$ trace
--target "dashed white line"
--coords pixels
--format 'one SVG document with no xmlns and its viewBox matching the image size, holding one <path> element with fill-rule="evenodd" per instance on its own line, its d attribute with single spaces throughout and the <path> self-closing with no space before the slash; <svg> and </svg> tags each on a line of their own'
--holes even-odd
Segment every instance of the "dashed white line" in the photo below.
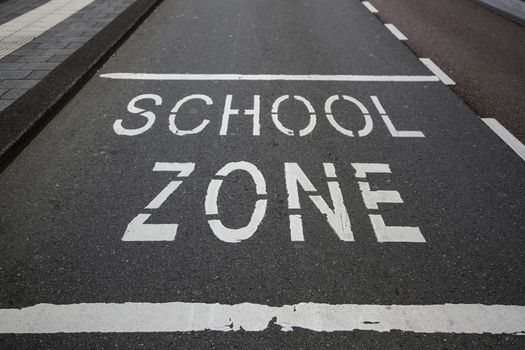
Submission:
<svg viewBox="0 0 525 350">
<path fill-rule="evenodd" d="M 122 304 L 110 303 L 89 303 L 64 305 L 42 304 L 20 309 L 0 309 L 0 333 L 26 334 L 37 333 L 70 333 L 91 332 L 100 333 L 218 331 L 227 332 L 241 330 L 251 332 L 263 331 L 273 324 L 280 326 L 282 331 L 292 331 L 297 328 L 320 332 L 364 330 L 387 332 L 394 330 L 420 333 L 519 334 L 525 331 L 525 306 L 468 304 L 406 305 L 376 305 L 301 303 L 293 305 L 274 306 L 246 303 L 233 305 L 180 302 L 160 303 L 142 303 L 131 302 Z"/>
<path fill-rule="evenodd" d="M 394 25 L 392 24 L 385 24 L 386 28 L 389 29 L 392 34 L 399 40 L 404 41 L 409 39 Z"/>
<path fill-rule="evenodd" d="M 455 82 L 444 72 L 430 59 L 428 58 L 420 58 L 420 61 L 433 73 L 446 85 L 455 85 Z"/>
<path fill-rule="evenodd" d="M 502 125 L 494 118 L 481 118 L 506 144 L 520 157 L 525 161 L 525 145 L 522 143 L 515 137 Z"/>
<path fill-rule="evenodd" d="M 162 74 L 140 73 L 109 73 L 107 74 L 101 74 L 100 77 L 110 79 L 135 80 L 182 81 L 329 81 L 352 82 L 432 82 L 441 81 L 438 77 L 431 75 L 296 75 L 274 74 L 262 74 L 258 75 L 244 74 Z"/>
<path fill-rule="evenodd" d="M 377 13 L 379 12 L 372 4 L 367 1 L 363 1 L 362 4 L 372 13 Z"/>
</svg>

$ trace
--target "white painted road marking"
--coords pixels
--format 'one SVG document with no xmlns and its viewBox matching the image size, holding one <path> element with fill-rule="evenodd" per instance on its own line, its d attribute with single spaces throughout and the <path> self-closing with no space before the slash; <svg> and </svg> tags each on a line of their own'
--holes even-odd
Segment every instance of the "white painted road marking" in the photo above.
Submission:
<svg viewBox="0 0 525 350">
<path fill-rule="evenodd" d="M 398 226 L 387 226 L 384 221 L 382 215 L 376 214 L 368 214 L 378 242 L 402 242 L 425 243 L 426 241 L 418 227 Z M 369 182 L 358 182 L 366 208 L 375 210 L 379 209 L 378 203 L 404 203 L 398 191 L 392 190 L 372 190 Z M 363 179 L 367 179 L 367 173 L 386 173 L 390 175 L 391 171 L 388 164 L 367 163 L 350 163 L 356 172 L 356 177 Z"/>
<path fill-rule="evenodd" d="M 282 102 L 290 98 L 290 95 L 284 95 L 277 98 L 274 102 L 272 106 L 271 113 L 274 124 L 282 133 L 292 136 L 296 134 L 294 131 L 284 126 L 281 122 L 279 118 L 279 107 Z M 309 114 L 309 123 L 306 127 L 299 131 L 299 137 L 305 136 L 311 133 L 314 129 L 316 125 L 317 121 L 317 117 L 314 109 L 311 103 L 306 99 L 304 97 L 295 95 L 293 98 L 303 103 L 307 109 Z"/>
<path fill-rule="evenodd" d="M 177 233 L 178 224 L 148 224 L 144 223 L 150 218 L 151 214 L 138 214 L 128 225 L 125 233 L 122 239 L 124 241 L 173 241 Z M 195 170 L 195 163 L 157 162 L 152 171 L 160 172 L 164 171 L 173 172 L 178 172 L 176 178 L 186 178 Z M 182 183 L 182 181 L 171 181 L 144 209 L 158 209 L 167 199 Z"/>
<path fill-rule="evenodd" d="M 250 238 L 257 230 L 265 216 L 268 199 L 258 198 L 255 204 L 255 208 L 253 212 L 249 223 L 245 227 L 233 229 L 227 227 L 217 218 L 208 220 L 210 227 L 216 236 L 224 242 L 233 243 L 237 243 Z M 215 175 L 222 178 L 227 176 L 234 171 L 243 171 L 248 173 L 252 178 L 255 184 L 256 189 L 256 193 L 259 197 L 267 195 L 266 187 L 266 183 L 263 175 L 255 165 L 245 161 L 238 162 L 230 162 L 220 169 Z M 205 211 L 207 215 L 219 215 L 218 195 L 223 182 L 223 179 L 212 179 L 209 184 L 205 200 Z"/>
<path fill-rule="evenodd" d="M 429 75 L 311 75 L 259 74 L 261 75 L 247 74 L 165 74 L 143 73 L 109 73 L 100 75 L 101 78 L 125 80 L 138 80 L 177 81 L 331 81 L 354 82 L 436 82 L 441 80 L 437 76 Z"/>
<path fill-rule="evenodd" d="M 420 58 L 420 61 L 433 73 L 446 85 L 455 85 L 455 82 L 443 71 L 430 59 L 428 58 Z"/>
<path fill-rule="evenodd" d="M 134 129 L 124 128 L 122 119 L 118 119 L 114 122 L 113 127 L 115 133 L 119 135 L 132 136 L 140 135 L 149 129 L 154 124 L 156 117 L 154 113 L 145 110 L 136 106 L 136 102 L 146 99 L 150 99 L 154 101 L 157 106 L 162 104 L 162 99 L 160 96 L 153 94 L 142 94 L 132 99 L 128 104 L 127 108 L 128 112 L 134 114 L 138 114 L 147 119 L 147 122 L 142 126 Z"/>
<path fill-rule="evenodd" d="M 299 192 L 299 186 L 305 191 L 311 193 L 309 196 L 311 200 L 317 208 L 323 215 L 333 230 L 342 241 L 354 241 L 349 215 L 344 202 L 342 192 L 336 178 L 335 169 L 332 163 L 324 163 L 325 174 L 328 179 L 328 186 L 333 208 L 332 210 L 323 197 L 318 194 L 317 190 L 301 168 L 297 163 L 285 163 L 285 179 L 288 196 L 288 208 L 297 210 L 301 208 Z M 291 237 L 293 241 L 304 241 L 302 219 L 302 215 L 290 215 L 290 223 Z"/>
<path fill-rule="evenodd" d="M 386 28 L 399 40 L 404 41 L 409 39 L 394 25 L 392 24 L 385 24 Z"/>
<path fill-rule="evenodd" d="M 244 161 L 228 163 L 216 173 L 209 183 L 204 204 L 205 214 L 209 217 L 208 223 L 216 237 L 225 242 L 236 243 L 249 239 L 254 235 L 265 216 L 268 200 L 264 175 L 254 164 Z M 286 190 L 288 194 L 288 209 L 294 211 L 301 210 L 299 188 L 306 193 L 333 230 L 342 241 L 354 241 L 349 215 L 337 177 L 334 163 L 323 163 L 327 184 L 332 205 L 327 203 L 298 164 L 289 162 L 284 164 Z M 257 198 L 250 222 L 246 226 L 239 228 L 231 228 L 224 226 L 219 218 L 219 194 L 224 178 L 234 171 L 246 171 L 255 183 Z M 369 215 L 378 242 L 403 242 L 422 243 L 426 242 L 418 227 L 402 226 L 387 226 L 379 212 L 379 203 L 404 203 L 399 192 L 391 190 L 372 189 L 368 182 L 360 181 L 358 183 L 366 209 L 373 210 L 374 214 Z M 152 214 L 142 213 L 134 217 L 128 225 L 123 237 L 122 241 L 175 241 L 179 223 L 165 224 L 146 223 Z M 175 163 L 157 162 L 153 170 L 178 172 L 177 178 L 186 178 L 195 170 L 195 163 Z M 351 163 L 358 179 L 367 180 L 367 173 L 391 173 L 389 165 L 374 163 Z M 181 185 L 183 181 L 172 181 L 144 208 L 148 210 L 158 209 Z M 292 241 L 305 241 L 301 213 L 290 213 L 290 232 Z"/>
<path fill-rule="evenodd" d="M 355 98 L 347 95 L 332 95 L 327 98 L 324 105 L 325 114 L 331 126 L 341 134 L 350 137 L 366 137 L 374 130 L 374 121 L 364 104 Z M 261 104 L 269 101 L 261 101 L 260 95 L 253 95 L 253 104 L 248 107 L 235 104 L 236 108 L 232 108 L 234 95 L 228 94 L 225 99 L 219 135 L 225 137 L 236 132 L 229 132 L 231 123 L 232 128 L 237 128 L 239 123 L 248 123 L 248 116 L 253 124 L 252 136 L 261 136 Z M 113 125 L 113 130 L 117 135 L 128 136 L 138 136 L 148 131 L 154 124 L 156 119 L 155 108 L 151 111 L 138 107 L 137 104 L 141 105 L 143 100 L 154 100 L 156 106 L 162 105 L 163 101 L 161 96 L 154 94 L 142 94 L 132 99 L 128 104 L 127 111 L 133 115 L 132 119 L 139 120 L 146 117 L 146 121 L 141 122 L 138 127 L 128 128 L 130 116 L 126 116 L 125 119 L 117 119 Z M 192 100 L 201 100 L 205 102 L 205 107 L 203 113 L 210 113 L 206 107 L 215 103 L 208 95 L 195 94 L 184 97 L 177 101 L 169 116 L 169 130 L 177 136 L 196 135 L 204 131 L 210 123 L 218 118 L 203 119 L 200 124 L 192 129 L 181 130 L 176 124 L 176 117 L 180 107 Z M 349 103 L 356 106 L 360 110 L 365 122 L 364 127 L 355 133 L 336 122 L 344 116 L 334 116 L 332 109 L 333 103 Z M 396 127 L 381 105 L 377 96 L 370 96 L 391 136 L 402 138 L 426 137 L 420 130 L 401 130 Z M 271 109 L 271 120 L 277 129 L 285 135 L 294 137 L 296 132 L 283 125 L 279 117 L 279 109 L 281 104 L 290 98 L 290 93 L 274 99 Z M 293 95 L 293 99 L 301 102 L 309 113 L 309 124 L 298 132 L 299 137 L 307 136 L 313 132 L 317 124 L 317 114 L 313 104 L 305 97 Z M 131 124 L 137 125 L 138 121 Z M 351 117 L 346 114 L 346 118 Z"/>
<path fill-rule="evenodd" d="M 379 12 L 371 3 L 367 1 L 363 1 L 362 4 L 372 13 L 377 13 Z"/>
<path fill-rule="evenodd" d="M 518 334 L 525 332 L 525 306 L 468 304 L 408 305 L 374 305 L 302 303 L 277 307 L 247 303 L 232 305 L 178 302 L 164 303 L 119 303 L 91 303 L 63 305 L 41 304 L 21 309 L 0 309 L 0 333 L 69 333 L 92 332 L 102 333 L 216 331 L 226 332 L 243 330 L 251 332 L 262 331 L 268 328 L 271 323 L 281 327 L 281 331 L 293 331 L 295 327 L 320 332 L 371 330 L 379 332 L 388 332 L 392 330 L 421 333 Z"/>
<path fill-rule="evenodd" d="M 525 145 L 522 143 L 515 137 L 502 125 L 494 118 L 481 118 L 499 137 L 525 161 Z"/>
<path fill-rule="evenodd" d="M 407 131 L 397 130 L 390 118 L 381 104 L 377 96 L 371 96 L 371 99 L 379 113 L 380 113 L 382 118 L 390 133 L 394 137 L 404 137 L 411 138 L 409 137 L 419 138 L 423 138 L 426 136 L 420 131 Z"/>
<path fill-rule="evenodd" d="M 32 10 L 1 25 L 0 26 L 0 59 L 13 52 L 56 25 L 93 2 L 95 0 L 51 0 L 43 5 Z"/>
</svg>

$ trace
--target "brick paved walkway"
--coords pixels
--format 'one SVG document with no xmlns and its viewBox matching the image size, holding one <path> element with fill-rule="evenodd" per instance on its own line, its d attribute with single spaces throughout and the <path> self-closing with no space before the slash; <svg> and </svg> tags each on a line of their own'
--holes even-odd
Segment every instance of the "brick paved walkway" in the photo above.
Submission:
<svg viewBox="0 0 525 350">
<path fill-rule="evenodd" d="M 19 16 L 44 4 L 50 0 L 31 0 L 17 1 L 7 0 L 9 1 L 0 2 L 0 24 L 7 22 Z"/>
<path fill-rule="evenodd" d="M 95 0 L 95 1 L 50 29 L 15 51 L 0 59 L 0 112 L 39 82 L 51 71 L 109 23 L 136 0 Z M 0 4 L 0 24 L 6 23 L 21 15 L 46 3 L 48 1 L 36 0 L 9 0 Z"/>
</svg>

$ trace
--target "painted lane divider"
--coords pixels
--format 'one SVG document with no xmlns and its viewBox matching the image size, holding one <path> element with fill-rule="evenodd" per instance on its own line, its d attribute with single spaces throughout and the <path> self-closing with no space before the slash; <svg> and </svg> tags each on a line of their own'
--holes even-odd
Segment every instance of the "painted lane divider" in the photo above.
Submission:
<svg viewBox="0 0 525 350">
<path fill-rule="evenodd" d="M 392 24 L 385 24 L 385 26 L 398 40 L 405 41 L 409 39 L 394 25 Z"/>
<path fill-rule="evenodd" d="M 448 85 L 455 85 L 456 83 L 442 70 L 429 58 L 420 58 L 420 60 L 431 72 L 435 74 L 435 77 L 439 79 L 443 84 Z M 408 39 L 394 24 L 386 23 L 385 26 L 398 40 L 403 41 L 407 41 Z M 373 5 L 366 1 L 363 1 L 362 4 L 371 12 L 375 14 L 379 12 Z"/>
<path fill-rule="evenodd" d="M 515 137 L 502 125 L 494 118 L 482 118 L 483 122 L 491 129 L 520 157 L 525 161 L 525 145 L 522 143 Z"/>
<path fill-rule="evenodd" d="M 430 75 L 316 75 L 318 74 L 302 75 L 270 74 L 260 74 L 256 75 L 252 74 L 165 74 L 143 73 L 109 73 L 100 75 L 101 78 L 124 80 L 144 80 L 167 81 L 328 81 L 351 82 L 437 82 L 441 80 L 438 76 Z"/>
<path fill-rule="evenodd" d="M 232 305 L 178 302 L 162 303 L 136 303 L 131 302 L 122 304 L 110 303 L 89 303 L 62 305 L 41 304 L 21 309 L 0 309 L 0 333 L 28 334 L 43 333 L 75 333 L 86 332 L 105 333 L 152 332 L 220 331 L 225 332 L 241 330 L 251 332 L 263 331 L 272 325 L 280 326 L 282 331 L 293 331 L 295 327 L 318 332 L 365 330 L 388 332 L 392 330 L 421 333 L 508 334 L 523 334 L 525 330 L 525 306 L 468 304 L 406 305 L 375 305 L 302 303 L 277 307 L 265 305 L 246 303 Z"/>
<path fill-rule="evenodd" d="M 371 3 L 367 1 L 363 1 L 362 4 L 372 13 L 377 13 L 379 12 Z"/>
<path fill-rule="evenodd" d="M 420 61 L 433 73 L 446 85 L 455 85 L 456 83 L 442 70 L 430 59 L 428 58 L 420 58 Z"/>
</svg>

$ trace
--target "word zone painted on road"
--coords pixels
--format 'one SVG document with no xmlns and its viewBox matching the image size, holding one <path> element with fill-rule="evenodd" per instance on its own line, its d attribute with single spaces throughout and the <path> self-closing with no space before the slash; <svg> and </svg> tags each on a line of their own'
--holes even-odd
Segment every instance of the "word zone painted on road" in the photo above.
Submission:
<svg viewBox="0 0 525 350">
<path fill-rule="evenodd" d="M 215 236 L 224 242 L 235 243 L 241 242 L 252 237 L 265 217 L 268 203 L 265 177 L 255 164 L 244 161 L 226 163 L 209 182 L 204 203 L 205 214 L 209 217 L 208 223 Z M 292 241 L 304 241 L 302 215 L 296 213 L 301 211 L 299 196 L 300 191 L 304 191 L 323 216 L 335 234 L 343 241 L 354 241 L 351 223 L 333 163 L 323 163 L 324 171 L 329 191 L 331 206 L 318 192 L 298 163 L 284 163 L 284 174 L 287 193 L 287 204 L 290 211 L 289 218 L 290 237 Z M 361 192 L 364 205 L 369 212 L 369 218 L 378 242 L 407 242 L 424 243 L 425 240 L 418 227 L 396 226 L 388 226 L 379 212 L 378 203 L 403 203 L 400 193 L 394 190 L 371 190 L 367 175 L 372 173 L 389 174 L 391 170 L 389 164 L 367 163 L 351 163 Z M 221 221 L 218 200 L 220 190 L 225 178 L 234 171 L 241 171 L 247 173 L 255 184 L 256 199 L 249 223 L 245 227 L 235 228 L 226 227 Z M 124 241 L 173 241 L 176 237 L 178 224 L 150 224 L 146 223 L 151 214 L 140 213 L 130 222 L 122 239 Z M 190 176 L 196 167 L 195 163 L 179 163 L 157 162 L 153 168 L 155 172 L 173 172 L 176 179 L 170 182 L 144 208 L 150 210 L 158 209 L 182 185 L 184 180 Z"/>
</svg>

